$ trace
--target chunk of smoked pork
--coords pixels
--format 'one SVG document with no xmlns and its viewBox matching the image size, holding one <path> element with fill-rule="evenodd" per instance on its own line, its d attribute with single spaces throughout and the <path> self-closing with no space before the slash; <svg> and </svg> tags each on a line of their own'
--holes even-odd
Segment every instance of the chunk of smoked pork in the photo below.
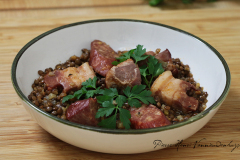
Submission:
<svg viewBox="0 0 240 160">
<path fill-rule="evenodd" d="M 155 58 L 162 61 L 167 62 L 170 60 L 171 60 L 171 54 L 169 50 L 167 49 L 165 50 L 164 51 L 159 53 L 155 55 Z"/>
<path fill-rule="evenodd" d="M 63 87 L 63 92 L 66 93 L 72 90 L 80 89 L 81 87 L 82 82 L 83 82 L 89 79 L 89 78 L 93 79 L 95 75 L 93 69 L 89 66 L 88 61 L 77 68 L 73 67 L 69 67 L 63 70 L 56 70 L 52 72 L 49 72 L 46 76 L 45 74 L 44 80 L 48 88 L 48 90 L 51 90 L 60 86 Z"/>
<path fill-rule="evenodd" d="M 112 67 L 110 71 L 107 74 L 105 82 L 106 82 L 106 87 L 109 88 L 113 87 L 115 88 L 122 89 L 128 86 L 132 87 L 136 85 L 140 85 L 141 83 L 141 78 L 140 71 L 136 64 L 134 63 L 132 59 L 129 59 L 121 63 L 116 66 Z"/>
<path fill-rule="evenodd" d="M 66 112 L 66 116 L 69 121 L 85 125 L 93 126 L 97 126 L 97 125 L 100 121 L 100 119 L 96 119 L 95 116 L 97 112 L 98 108 L 98 104 L 96 99 L 90 98 L 88 99 L 86 99 L 78 101 L 74 103 L 69 106 Z"/>
<path fill-rule="evenodd" d="M 116 57 L 118 57 L 118 54 L 108 45 L 106 43 L 99 40 L 94 40 L 91 44 L 91 49 L 89 63 L 98 74 L 105 77 L 108 71 L 113 67 L 112 62 L 115 61 L 116 61 Z"/>
<path fill-rule="evenodd" d="M 136 129 L 145 129 L 149 128 L 160 127 L 168 125 L 172 124 L 171 123 L 166 117 L 160 109 L 159 109 L 155 106 L 151 104 L 147 106 L 147 105 L 143 104 L 140 108 L 131 108 L 130 112 L 131 116 L 131 120 L 130 118 L 131 124 L 131 128 Z"/>
<path fill-rule="evenodd" d="M 172 75 L 171 71 L 166 71 L 158 77 L 154 82 L 150 89 L 152 93 L 153 96 L 158 96 L 162 101 L 168 105 L 178 109 L 186 113 L 190 111 L 196 111 L 198 107 L 198 99 L 197 101 L 194 97 L 190 97 L 186 94 L 187 90 L 190 90 L 191 88 L 195 89 L 195 87 L 191 84 L 185 81 L 179 79 L 175 79 Z"/>
</svg>

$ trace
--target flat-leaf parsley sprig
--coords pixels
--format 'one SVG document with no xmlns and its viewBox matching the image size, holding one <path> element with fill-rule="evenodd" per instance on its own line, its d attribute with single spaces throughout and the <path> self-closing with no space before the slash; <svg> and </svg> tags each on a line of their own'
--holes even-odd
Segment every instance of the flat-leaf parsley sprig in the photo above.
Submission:
<svg viewBox="0 0 240 160">
<path fill-rule="evenodd" d="M 154 77 L 158 76 L 164 72 L 164 70 L 161 63 L 159 63 L 159 61 L 153 56 L 149 55 L 149 56 L 148 60 L 147 65 L 144 65 L 140 67 L 140 72 L 142 76 L 145 83 L 146 83 L 149 88 L 151 88 L 152 81 Z M 151 78 L 150 79 L 150 80 L 147 79 Z"/>
<path fill-rule="evenodd" d="M 143 50 L 143 45 L 137 45 L 136 48 L 129 51 L 123 54 L 119 57 L 115 58 L 119 60 L 120 61 L 116 61 L 112 62 L 113 65 L 117 65 L 122 62 L 126 61 L 128 59 L 133 58 L 135 60 L 135 64 L 140 61 L 143 60 L 145 60 L 148 56 L 149 55 L 144 55 L 145 52 L 146 54 L 146 49 L 144 48 Z"/>
<path fill-rule="evenodd" d="M 71 99 L 75 98 L 80 99 L 84 94 L 86 99 L 87 99 L 94 96 L 96 94 L 98 94 L 102 92 L 102 91 L 99 86 L 97 89 L 96 86 L 97 77 L 95 76 L 93 79 L 89 78 L 89 79 L 82 83 L 82 88 L 79 90 L 73 93 L 75 94 L 71 95 L 70 95 L 63 97 L 62 103 L 63 103 Z"/>
<path fill-rule="evenodd" d="M 102 90 L 100 94 L 103 94 L 103 96 L 97 96 L 97 100 L 99 104 L 103 107 L 97 110 L 99 111 L 97 112 L 95 117 L 98 118 L 106 116 L 107 117 L 111 115 L 113 115 L 112 116 L 108 118 L 101 121 L 98 125 L 106 128 L 115 129 L 116 127 L 116 122 L 117 114 L 119 111 L 120 120 L 123 124 L 126 130 L 130 128 L 130 120 L 129 120 L 131 117 L 130 111 L 127 110 L 122 108 L 123 104 L 127 101 L 127 98 L 125 96 L 121 95 L 119 95 L 117 89 L 115 88 L 109 88 L 109 89 Z M 116 101 L 116 105 L 113 104 L 114 99 Z"/>
<path fill-rule="evenodd" d="M 131 116 L 130 111 L 123 108 L 124 103 L 128 102 L 128 103 L 131 107 L 135 107 L 137 108 L 141 107 L 142 103 L 148 104 L 150 103 L 154 104 L 156 103 L 153 97 L 151 97 L 151 91 L 147 90 L 145 90 L 146 86 L 144 85 L 137 85 L 132 88 L 132 90 L 128 85 L 123 91 L 124 95 L 119 95 L 117 90 L 116 88 L 112 88 L 103 90 L 100 94 L 103 94 L 103 96 L 97 96 L 97 102 L 101 104 L 102 108 L 100 108 L 96 114 L 95 118 L 105 117 L 103 116 L 108 117 L 108 118 L 101 121 L 98 125 L 107 128 L 115 129 L 116 127 L 116 123 L 117 113 L 119 113 L 119 117 L 121 122 L 122 122 L 125 129 L 129 129 L 130 127 L 130 120 Z M 113 101 L 117 101 L 114 104 Z"/>
<path fill-rule="evenodd" d="M 127 97 L 128 104 L 132 107 L 136 107 L 137 108 L 141 107 L 142 103 L 141 105 L 140 101 L 143 103 L 148 105 L 149 103 L 154 104 L 156 103 L 153 97 L 151 96 L 152 92 L 149 90 L 145 90 L 146 86 L 147 85 L 137 85 L 133 87 L 131 91 L 131 88 L 129 86 L 123 91 L 124 93 Z"/>
</svg>

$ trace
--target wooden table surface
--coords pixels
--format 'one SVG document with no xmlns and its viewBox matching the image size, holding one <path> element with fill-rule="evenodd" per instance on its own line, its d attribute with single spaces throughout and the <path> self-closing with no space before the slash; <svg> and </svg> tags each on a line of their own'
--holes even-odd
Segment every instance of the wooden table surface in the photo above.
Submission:
<svg viewBox="0 0 240 160">
<path fill-rule="evenodd" d="M 179 160 L 184 159 L 239 159 L 240 155 L 240 66 L 240 1 L 228 0 L 227 1 L 219 0 L 213 3 L 201 3 L 205 0 L 199 0 L 195 3 L 190 5 L 184 5 L 178 0 L 164 0 L 167 2 L 161 6 L 153 7 L 149 6 L 145 0 L 69 0 L 0 0 L 0 108 L 0 159 L 89 159 L 132 159 L 141 160 L 150 159 L 157 160 L 169 158 Z M 184 144 L 192 144 L 199 140 L 202 145 L 217 144 L 222 144 L 218 147 L 199 147 L 195 148 L 191 147 L 172 147 L 147 153 L 130 155 L 113 155 L 94 152 L 75 147 L 59 140 L 41 128 L 36 122 L 31 119 L 30 115 L 26 112 L 12 86 L 10 75 L 11 64 L 18 51 L 29 41 L 40 34 L 56 27 L 70 23 L 94 19 L 104 19 L 107 18 L 116 18 L 135 19 L 151 21 L 173 26 L 182 29 L 195 35 L 208 42 L 220 52 L 227 62 L 231 71 L 232 80 L 229 94 L 217 113 L 205 127 L 189 138 L 183 141 Z M 229 146 L 229 143 L 237 147 Z"/>
</svg>

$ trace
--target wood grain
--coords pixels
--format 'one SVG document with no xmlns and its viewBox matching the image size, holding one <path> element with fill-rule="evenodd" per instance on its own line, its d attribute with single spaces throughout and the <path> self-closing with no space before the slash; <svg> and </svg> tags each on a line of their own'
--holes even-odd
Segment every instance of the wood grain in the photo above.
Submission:
<svg viewBox="0 0 240 160">
<path fill-rule="evenodd" d="M 52 1 L 46 0 L 0 0 L 0 10 L 10 10 L 41 9 L 47 9 L 68 8 L 75 8 L 90 7 L 115 6 L 121 6 L 134 5 L 134 6 L 141 5 L 145 5 L 150 1 L 146 0 L 106 0 L 103 2 L 100 0 L 67 0 L 69 1 L 63 0 L 50 0 Z M 234 4 L 239 0 L 218 0 L 217 5 L 215 4 L 217 3 L 210 3 L 206 4 L 201 2 L 206 2 L 206 0 L 195 0 L 195 3 L 194 3 L 190 5 L 186 5 L 181 3 L 181 0 L 165 0 L 164 4 L 165 6 L 164 7 L 170 8 L 174 7 L 175 9 L 178 8 L 191 8 L 195 7 L 199 8 L 203 7 L 204 8 L 208 6 L 215 7 L 217 6 L 217 8 L 225 6 L 234 6 Z"/>
<path fill-rule="evenodd" d="M 184 144 L 193 144 L 198 141 L 202 140 L 201 144 L 211 144 L 221 143 L 227 145 L 232 141 L 232 144 L 240 144 L 240 120 L 239 116 L 240 106 L 240 85 L 239 81 L 240 77 L 240 12 L 240 1 L 220 1 L 213 3 L 195 3 L 187 6 L 180 3 L 172 3 L 175 1 L 169 1 L 161 6 L 155 7 L 151 7 L 147 5 L 146 1 L 138 0 L 101 1 L 95 0 L 82 1 L 72 0 L 67 1 L 61 0 L 55 0 L 51 1 L 43 0 L 39 1 L 33 0 L 0 0 L 0 97 L 0 159 L 84 159 L 96 159 L 100 160 L 115 159 L 153 160 L 168 159 L 238 159 L 240 155 L 240 147 L 233 149 L 234 147 L 179 147 L 172 147 L 147 153 L 131 155 L 115 155 L 92 152 L 70 145 L 54 137 L 41 128 L 36 122 L 31 119 L 30 115 L 26 112 L 12 86 L 10 73 L 12 61 L 19 50 L 29 41 L 40 34 L 44 32 L 59 26 L 80 21 L 95 19 L 116 18 L 138 19 L 161 23 L 177 27 L 196 35 L 208 42 L 220 52 L 227 62 L 230 68 L 232 79 L 230 91 L 226 99 L 217 113 L 206 126 L 189 138 L 183 141 Z"/>
<path fill-rule="evenodd" d="M 18 9 L 32 9 L 51 8 L 49 9 L 58 8 L 70 8 L 89 7 L 99 7 L 104 6 L 129 5 L 134 5 L 147 4 L 147 1 L 145 0 L 117 0 L 119 1 L 111 0 L 104 0 L 104 2 L 103 2 L 100 0 L 80 0 L 82 1 L 76 0 L 67 0 L 69 1 L 63 0 L 50 0 L 52 1 L 46 0 L 40 0 L 42 1 L 36 0 L 0 0 L 0 10 L 13 9 L 11 10 Z"/>
</svg>

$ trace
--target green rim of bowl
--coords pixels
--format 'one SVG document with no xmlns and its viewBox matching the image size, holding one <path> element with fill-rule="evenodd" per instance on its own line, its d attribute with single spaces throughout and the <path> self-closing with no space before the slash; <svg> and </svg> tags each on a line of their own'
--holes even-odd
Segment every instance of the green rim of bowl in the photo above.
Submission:
<svg viewBox="0 0 240 160">
<path fill-rule="evenodd" d="M 63 124 L 87 130 L 99 132 L 113 134 L 142 134 L 156 132 L 163 131 L 180 127 L 189 124 L 198 120 L 202 118 L 207 115 L 210 111 L 215 109 L 216 108 L 223 102 L 227 95 L 230 89 L 231 77 L 229 68 L 226 62 L 222 56 L 216 49 L 206 42 L 198 37 L 195 36 L 185 31 L 166 25 L 158 23 L 139 20 L 127 19 L 99 19 L 97 20 L 92 20 L 79 22 L 61 26 L 46 32 L 38 36 L 29 42 L 19 51 L 14 60 L 12 65 L 11 74 L 12 83 L 17 93 L 21 99 L 35 110 L 44 115 Z M 34 105 L 28 99 L 22 92 L 19 87 L 16 78 L 16 71 L 18 62 L 21 57 L 28 48 L 42 38 L 50 34 L 62 29 L 70 27 L 84 24 L 104 22 L 117 22 L 115 21 L 127 22 L 131 22 L 142 23 L 160 26 L 163 27 L 173 30 L 192 37 L 200 41 L 206 45 L 209 49 L 213 51 L 222 63 L 224 67 L 226 74 L 226 84 L 223 92 L 216 102 L 214 104 L 204 111 L 193 117 L 183 122 L 167 126 L 160 127 L 147 129 L 138 129 L 136 130 L 132 129 L 128 130 L 112 129 L 108 129 L 89 126 L 79 124 L 75 123 L 65 120 L 63 120 L 57 117 L 43 111 Z"/>
</svg>

